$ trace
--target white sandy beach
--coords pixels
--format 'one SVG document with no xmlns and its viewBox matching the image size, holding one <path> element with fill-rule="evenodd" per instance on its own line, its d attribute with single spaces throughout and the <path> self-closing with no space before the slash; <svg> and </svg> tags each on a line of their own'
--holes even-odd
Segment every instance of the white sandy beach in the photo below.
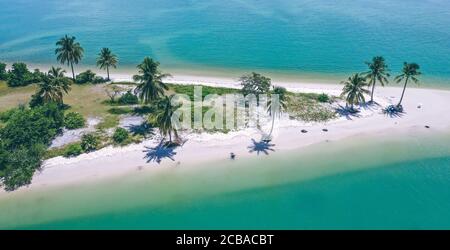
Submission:
<svg viewBox="0 0 450 250">
<path fill-rule="evenodd" d="M 237 160 L 246 157 L 269 157 L 274 154 L 298 150 L 305 146 L 328 141 L 337 141 L 347 138 L 363 136 L 387 136 L 412 135 L 421 133 L 446 132 L 450 131 L 450 95 L 450 91 L 433 89 L 413 88 L 407 88 L 403 105 L 406 112 L 402 117 L 389 117 L 382 113 L 382 108 L 388 105 L 397 103 L 402 89 L 398 87 L 388 87 L 384 88 L 377 86 L 375 99 L 382 107 L 375 107 L 361 110 L 360 117 L 342 117 L 324 124 L 303 123 L 290 120 L 286 117 L 276 122 L 275 135 L 273 142 L 276 151 L 267 156 L 249 152 L 248 148 L 252 143 L 252 139 L 259 140 L 261 136 L 258 131 L 249 129 L 225 134 L 198 134 L 182 135 L 187 141 L 183 146 L 176 149 L 175 160 L 165 159 L 160 164 L 153 162 L 147 163 L 144 150 L 157 144 L 158 138 L 141 143 L 120 148 L 108 147 L 92 153 L 69 159 L 59 157 L 47 160 L 41 172 L 36 174 L 31 185 L 15 192 L 25 192 L 29 190 L 88 181 L 90 182 L 132 173 L 141 174 L 138 170 L 147 171 L 161 171 L 174 167 L 193 168 L 200 164 L 218 161 L 229 161 L 230 152 L 234 152 L 237 156 Z M 292 92 L 321 93 L 340 95 L 342 85 L 274 81 L 272 85 L 283 86 Z M 192 83 L 215 86 L 234 87 L 240 87 L 235 79 L 175 75 L 169 82 L 188 84 Z M 112 75 L 115 81 L 129 80 L 130 75 Z M 302 129 L 306 129 L 309 133 L 301 133 Z M 0 191 L 0 196 L 7 193 Z M 329 132 L 324 132 L 325 127 Z"/>
</svg>

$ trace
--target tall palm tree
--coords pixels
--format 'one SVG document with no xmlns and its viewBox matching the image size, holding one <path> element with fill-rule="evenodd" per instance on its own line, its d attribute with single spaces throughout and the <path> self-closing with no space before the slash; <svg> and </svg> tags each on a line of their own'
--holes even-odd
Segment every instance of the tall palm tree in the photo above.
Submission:
<svg viewBox="0 0 450 250">
<path fill-rule="evenodd" d="M 179 138 L 177 130 L 172 121 L 172 117 L 174 113 L 179 107 L 180 106 L 173 106 L 171 102 L 173 96 L 170 97 L 166 96 L 160 101 L 159 105 L 162 109 L 160 111 L 156 113 L 155 117 L 154 117 L 156 124 L 159 128 L 161 135 L 165 137 L 168 135 L 169 137 L 169 142 L 172 143 L 172 132 L 174 135 L 176 140 L 180 139 Z"/>
<path fill-rule="evenodd" d="M 118 59 L 117 55 L 113 54 L 111 50 L 108 48 L 102 48 L 102 49 L 98 56 L 99 56 L 97 59 L 97 66 L 101 68 L 99 69 L 105 69 L 106 67 L 107 73 L 107 79 L 109 82 L 110 78 L 109 69 L 111 67 L 115 68 L 117 67 Z"/>
<path fill-rule="evenodd" d="M 273 132 L 275 117 L 277 115 L 280 117 L 287 109 L 287 100 L 288 102 L 287 90 L 283 87 L 274 87 L 273 92 L 272 90 L 272 95 L 277 95 L 278 97 L 278 103 L 274 103 L 274 98 L 269 98 L 269 100 L 267 104 L 267 111 L 272 118 L 272 123 L 270 132 L 268 136 L 267 135 L 267 140 L 270 140 Z"/>
<path fill-rule="evenodd" d="M 387 82 L 388 84 L 388 77 L 390 76 L 388 67 L 386 63 L 384 58 L 380 56 L 379 56 L 372 58 L 372 62 L 367 62 L 366 64 L 368 65 L 369 69 L 366 76 L 369 80 L 369 85 L 373 86 L 372 87 L 371 96 L 371 101 L 369 102 L 373 103 L 374 102 L 373 98 L 375 87 L 377 80 L 383 87 Z"/>
<path fill-rule="evenodd" d="M 365 99 L 364 94 L 368 94 L 371 92 L 368 90 L 364 88 L 368 86 L 366 82 L 366 78 L 362 76 L 359 74 L 354 74 L 354 75 L 350 77 L 345 81 L 341 82 L 345 85 L 342 92 L 341 97 L 345 97 L 347 105 L 350 104 L 351 106 L 351 110 L 354 110 L 354 104 L 358 105 L 365 102 Z"/>
<path fill-rule="evenodd" d="M 418 64 L 414 63 L 410 63 L 404 62 L 404 66 L 402 70 L 402 74 L 399 75 L 395 77 L 396 82 L 399 83 L 404 80 L 405 80 L 404 87 L 402 93 L 401 98 L 397 106 L 400 107 L 403 99 L 407 84 L 410 79 L 415 83 L 418 84 L 419 80 L 417 77 L 422 73 L 419 71 L 420 67 Z"/>
<path fill-rule="evenodd" d="M 55 45 L 59 48 L 55 49 L 55 53 L 57 56 L 57 60 L 62 64 L 66 64 L 71 67 L 72 72 L 73 80 L 75 80 L 75 75 L 74 71 L 73 64 L 78 64 L 80 60 L 81 60 L 83 56 L 84 50 L 79 43 L 75 41 L 76 39 L 74 36 L 70 37 L 66 34 L 64 37 L 59 40 Z"/>
<path fill-rule="evenodd" d="M 70 80 L 63 75 L 65 71 L 60 68 L 56 68 L 52 67 L 47 75 L 43 78 L 42 82 L 38 83 L 38 88 L 37 95 L 41 97 L 44 102 L 46 103 L 50 102 L 63 103 L 63 97 L 64 93 L 67 94 L 70 90 Z"/>
<path fill-rule="evenodd" d="M 165 78 L 170 76 L 170 74 L 164 74 L 159 71 L 159 63 L 148 57 L 146 57 L 142 63 L 137 66 L 139 74 L 134 76 L 133 77 L 134 81 L 139 82 L 138 86 L 136 87 L 135 91 L 144 102 L 146 104 L 157 99 L 164 94 L 164 90 L 168 90 L 169 88 L 162 80 Z"/>
</svg>

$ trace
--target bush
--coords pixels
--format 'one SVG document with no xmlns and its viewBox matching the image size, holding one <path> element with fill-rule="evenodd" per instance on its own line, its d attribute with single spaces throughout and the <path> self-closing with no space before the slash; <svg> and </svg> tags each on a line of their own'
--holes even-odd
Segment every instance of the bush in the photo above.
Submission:
<svg viewBox="0 0 450 250">
<path fill-rule="evenodd" d="M 127 91 L 127 93 L 126 93 L 120 97 L 118 101 L 120 104 L 127 105 L 131 105 L 138 104 L 139 102 L 139 100 L 137 96 L 131 93 L 131 91 Z"/>
<path fill-rule="evenodd" d="M 68 146 L 64 153 L 64 157 L 68 158 L 73 157 L 75 157 L 83 153 L 83 150 L 80 144 L 78 143 L 74 144 L 72 144 Z"/>
<path fill-rule="evenodd" d="M 97 150 L 97 149 L 99 146 L 99 141 L 96 135 L 92 134 L 86 134 L 82 136 L 81 147 L 82 148 L 84 152 L 91 152 Z"/>
<path fill-rule="evenodd" d="M 319 95 L 318 94 L 317 100 L 320 102 L 324 103 L 329 102 L 330 99 L 328 95 L 324 93 L 323 93 Z"/>
<path fill-rule="evenodd" d="M 64 120 L 64 125 L 68 130 L 76 129 L 84 127 L 86 122 L 83 116 L 80 114 L 76 112 L 71 112 L 67 114 L 66 113 Z"/>
<path fill-rule="evenodd" d="M 90 70 L 86 70 L 88 71 L 83 72 L 76 76 L 76 78 L 75 82 L 78 84 L 92 83 L 96 84 L 99 83 L 103 83 L 107 81 L 102 77 L 98 76 L 97 77 L 95 73 Z"/>
<path fill-rule="evenodd" d="M 6 69 L 6 65 L 5 63 L 1 63 L 0 61 L 0 80 L 5 81 L 7 80 L 8 76 Z"/>
<path fill-rule="evenodd" d="M 28 69 L 26 64 L 24 63 L 14 63 L 12 66 L 12 70 L 8 72 L 8 83 L 7 81 L 8 86 L 12 87 L 25 86 L 32 83 L 33 81 L 33 75 Z"/>
<path fill-rule="evenodd" d="M 118 144 L 121 144 L 126 141 L 129 137 L 129 133 L 126 129 L 122 128 L 117 128 L 114 133 L 113 136 L 113 141 Z"/>
<path fill-rule="evenodd" d="M 0 178 L 4 187 L 8 191 L 12 191 L 22 186 L 30 184 L 35 171 L 40 168 L 43 155 L 46 147 L 41 144 L 37 144 L 30 147 L 26 147 L 22 146 L 14 150 L 7 153 L 6 159 L 3 160 L 4 164 L 0 165 L 0 170 L 1 174 Z"/>
<path fill-rule="evenodd" d="M 64 121 L 64 117 L 63 113 L 56 104 L 51 103 L 32 109 L 28 109 L 23 107 L 18 108 L 6 115 L 6 125 L 0 129 L 0 183 L 9 191 L 15 190 L 19 187 L 30 183 L 34 173 L 40 167 L 44 152 L 46 147 L 60 130 Z"/>
<path fill-rule="evenodd" d="M 62 128 L 64 121 L 63 112 L 59 109 L 57 105 L 52 103 L 32 109 L 19 109 L 16 111 L 9 117 L 5 127 L 0 130 L 0 141 L 4 142 L 7 149 L 12 150 L 21 146 L 30 147 L 36 144 L 48 145 L 53 138 Z"/>
</svg>

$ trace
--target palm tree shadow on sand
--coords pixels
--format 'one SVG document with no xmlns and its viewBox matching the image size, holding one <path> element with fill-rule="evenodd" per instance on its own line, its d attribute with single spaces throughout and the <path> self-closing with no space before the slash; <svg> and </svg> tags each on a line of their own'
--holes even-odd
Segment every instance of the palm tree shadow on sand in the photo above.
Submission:
<svg viewBox="0 0 450 250">
<path fill-rule="evenodd" d="M 336 112 L 341 116 L 345 117 L 348 120 L 353 120 L 353 118 L 358 118 L 362 116 L 356 112 L 357 111 L 350 109 L 352 108 L 345 107 L 341 105 L 340 104 L 338 108 L 336 108 Z"/>
<path fill-rule="evenodd" d="M 163 159 L 167 158 L 173 161 L 175 161 L 174 157 L 177 153 L 174 150 L 179 146 L 177 146 L 173 144 L 168 144 L 165 140 L 161 140 L 161 142 L 155 147 L 144 147 L 147 149 L 142 152 L 146 153 L 144 159 L 147 159 L 147 163 L 154 162 L 160 164 Z"/>
<path fill-rule="evenodd" d="M 253 139 L 252 138 L 252 142 L 253 144 L 248 147 L 250 153 L 256 152 L 258 156 L 261 153 L 265 153 L 263 154 L 268 155 L 270 151 L 274 152 L 276 151 L 272 148 L 276 145 L 275 144 L 271 144 L 270 142 L 266 140 L 260 141 L 258 142 Z"/>
<path fill-rule="evenodd" d="M 399 118 L 403 117 L 406 113 L 405 112 L 401 106 L 400 107 L 395 105 L 391 105 L 383 109 L 383 114 L 391 118 Z"/>
<path fill-rule="evenodd" d="M 155 134 L 154 129 L 151 125 L 146 122 L 143 123 L 139 125 L 131 125 L 127 126 L 127 129 L 134 135 L 140 135 L 144 137 L 145 138 L 147 138 Z"/>
</svg>

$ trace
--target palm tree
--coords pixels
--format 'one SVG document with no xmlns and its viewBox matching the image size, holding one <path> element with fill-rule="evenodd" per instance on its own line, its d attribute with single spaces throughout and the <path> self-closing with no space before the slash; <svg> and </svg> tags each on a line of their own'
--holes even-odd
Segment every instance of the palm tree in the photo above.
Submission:
<svg viewBox="0 0 450 250">
<path fill-rule="evenodd" d="M 66 64 L 71 67 L 72 72 L 73 80 L 75 80 L 75 75 L 74 71 L 73 64 L 78 64 L 80 60 L 81 60 L 83 56 L 84 50 L 78 42 L 75 42 L 76 38 L 74 37 L 68 37 L 68 34 L 63 37 L 55 44 L 59 47 L 55 50 L 55 54 L 57 55 L 57 60 L 62 64 Z"/>
<path fill-rule="evenodd" d="M 418 84 L 419 80 L 418 80 L 417 76 L 421 75 L 421 72 L 419 71 L 420 67 L 418 64 L 414 63 L 410 63 L 404 62 L 404 66 L 402 70 L 402 74 L 399 75 L 395 77 L 396 82 L 399 83 L 404 80 L 405 80 L 405 82 L 403 90 L 400 100 L 396 107 L 400 107 L 403 99 L 407 84 L 410 79 L 415 83 Z"/>
<path fill-rule="evenodd" d="M 164 74 L 159 71 L 159 63 L 148 57 L 146 57 L 142 63 L 137 66 L 139 75 L 133 76 L 134 81 L 139 82 L 138 86 L 136 87 L 135 91 L 144 102 L 146 104 L 157 99 L 162 95 L 164 95 L 164 90 L 168 90 L 169 88 L 166 84 L 162 82 L 163 78 L 169 77 L 171 74 Z"/>
<path fill-rule="evenodd" d="M 365 77 L 364 77 L 359 74 L 354 74 L 354 75 L 350 77 L 345 81 L 341 82 L 345 85 L 342 92 L 341 97 L 345 97 L 347 105 L 350 104 L 351 106 L 351 110 L 354 110 L 354 104 L 358 105 L 365 102 L 365 99 L 364 94 L 368 94 L 371 92 L 366 89 L 363 88 L 369 85 L 365 82 Z"/>
<path fill-rule="evenodd" d="M 168 135 L 169 137 L 169 143 L 172 143 L 172 132 L 174 135 L 176 140 L 180 139 L 179 138 L 177 130 L 172 121 L 172 117 L 174 113 L 179 107 L 180 106 L 173 106 L 171 102 L 173 97 L 173 96 L 170 97 L 166 96 L 160 101 L 159 105 L 161 109 L 154 117 L 156 123 L 159 128 L 161 135 L 165 137 Z"/>
<path fill-rule="evenodd" d="M 116 55 L 112 53 L 112 51 L 108 48 L 103 48 L 99 54 L 99 56 L 97 59 L 97 66 L 99 66 L 101 70 L 106 68 L 107 72 L 107 79 L 109 82 L 110 78 L 109 69 L 111 67 L 115 68 L 117 67 L 118 59 Z"/>
<path fill-rule="evenodd" d="M 372 87 L 371 95 L 371 99 L 370 103 L 374 103 L 373 98 L 375 87 L 377 81 L 380 82 L 381 86 L 385 86 L 385 83 L 389 83 L 387 78 L 391 75 L 388 73 L 389 70 L 384 58 L 380 56 L 379 56 L 372 58 L 372 62 L 367 62 L 366 64 L 368 65 L 369 69 L 366 76 L 369 80 L 370 79 L 369 83 Z"/>
<path fill-rule="evenodd" d="M 283 87 L 274 87 L 272 94 L 278 96 L 278 103 L 274 103 L 274 98 L 270 98 L 267 104 L 267 111 L 272 117 L 272 123 L 270 132 L 268 136 L 267 135 L 267 140 L 270 140 L 271 136 L 273 132 L 275 117 L 277 114 L 280 118 L 284 111 L 287 110 L 287 100 L 288 102 L 287 90 Z M 276 113 L 273 112 L 278 112 Z"/>
<path fill-rule="evenodd" d="M 68 93 L 70 90 L 70 80 L 63 75 L 65 71 L 59 68 L 52 67 L 48 73 L 38 85 L 39 88 L 36 95 L 40 96 L 45 103 L 52 102 L 63 103 L 63 97 L 64 93 Z"/>
</svg>

